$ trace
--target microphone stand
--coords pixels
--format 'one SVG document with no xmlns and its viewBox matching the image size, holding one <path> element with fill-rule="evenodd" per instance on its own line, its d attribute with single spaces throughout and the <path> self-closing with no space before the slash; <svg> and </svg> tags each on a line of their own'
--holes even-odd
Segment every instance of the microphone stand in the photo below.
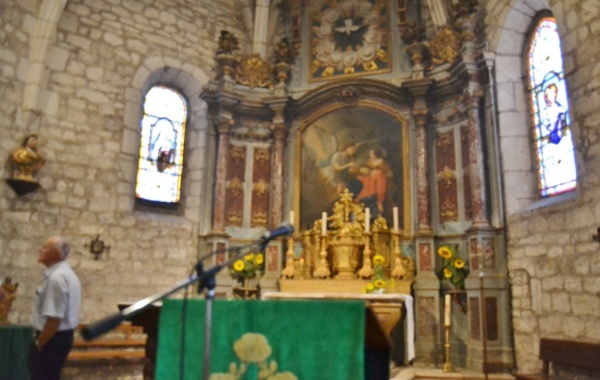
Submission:
<svg viewBox="0 0 600 380">
<path fill-rule="evenodd" d="M 195 267 L 195 273 L 191 275 L 186 279 L 181 281 L 170 289 L 153 295 L 138 301 L 117 313 L 104 318 L 85 327 L 81 333 L 85 340 L 91 340 L 113 329 L 126 320 L 140 313 L 154 303 L 165 298 L 179 290 L 199 281 L 198 290 L 199 295 L 205 289 L 207 290 L 205 298 L 206 302 L 205 332 L 204 351 L 204 364 L 203 379 L 207 380 L 209 377 L 210 365 L 210 343 L 212 323 L 212 302 L 214 297 L 216 282 L 215 276 L 224 268 L 229 266 L 249 250 L 257 249 L 259 252 L 263 252 L 271 238 L 262 238 L 257 241 L 249 245 L 232 249 L 236 254 L 225 262 L 218 264 L 206 270 L 203 269 L 203 260 L 225 250 L 216 250 L 206 255 L 199 260 Z"/>
</svg>

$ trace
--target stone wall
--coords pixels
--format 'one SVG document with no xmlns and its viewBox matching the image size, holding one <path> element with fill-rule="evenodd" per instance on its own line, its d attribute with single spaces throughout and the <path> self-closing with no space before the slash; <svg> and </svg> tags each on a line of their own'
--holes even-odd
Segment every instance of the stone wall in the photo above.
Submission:
<svg viewBox="0 0 600 380">
<path fill-rule="evenodd" d="M 496 72 L 500 132 L 503 159 L 505 202 L 508 231 L 508 262 L 512 288 L 512 308 L 517 366 L 522 372 L 541 368 L 541 363 L 537 358 L 540 337 L 546 337 L 598 341 L 600 337 L 600 245 L 591 239 L 600 223 L 600 156 L 600 133 L 597 125 L 600 116 L 598 88 L 600 84 L 600 65 L 595 58 L 600 48 L 597 42 L 600 34 L 600 4 L 596 1 L 583 0 L 561 1 L 486 1 L 487 31 L 491 48 L 496 54 Z M 536 195 L 536 177 L 532 169 L 535 163 L 530 147 L 531 135 L 522 58 L 527 32 L 536 13 L 544 9 L 551 10 L 557 20 L 562 39 L 565 71 L 571 99 L 572 126 L 577 150 L 578 186 L 576 194 L 549 201 L 539 201 Z"/>
<path fill-rule="evenodd" d="M 6 185 L 0 186 L 0 278 L 10 274 L 20 285 L 10 319 L 16 323 L 28 323 L 36 286 L 41 279 L 42 265 L 37 263 L 38 250 L 50 234 L 63 234 L 73 242 L 73 250 L 69 261 L 81 278 L 84 291 L 82 321 L 88 323 L 116 310 L 117 302 L 136 300 L 169 288 L 189 274 L 198 253 L 198 234 L 207 234 L 204 215 L 210 215 L 210 204 L 202 203 L 207 187 L 206 141 L 209 130 L 203 105 L 197 96 L 211 75 L 218 38 L 222 28 L 234 32 L 244 45 L 242 24 L 232 1 L 196 1 L 162 0 L 150 2 L 122 0 L 24 1 L 1 0 L 0 92 L 3 100 L 0 110 L 0 156 L 7 157 L 27 133 L 36 132 L 40 138 L 39 150 L 48 162 L 37 176 L 42 189 L 19 197 Z M 182 202 L 180 209 L 174 212 L 140 210 L 133 203 L 136 159 L 139 142 L 136 137 L 144 91 L 155 82 L 173 83 L 184 93 L 190 102 L 190 120 L 188 125 Z M 86 245 L 98 234 L 111 249 L 96 261 Z M 34 49 L 47 46 L 38 79 L 32 77 Z M 27 98 L 26 87 L 37 89 L 38 103 Z M 23 114 L 24 104 L 39 104 Z M 48 9 L 56 9 L 57 19 L 46 13 Z M 8 173 L 3 166 L 0 173 L 4 178 Z"/>
</svg>

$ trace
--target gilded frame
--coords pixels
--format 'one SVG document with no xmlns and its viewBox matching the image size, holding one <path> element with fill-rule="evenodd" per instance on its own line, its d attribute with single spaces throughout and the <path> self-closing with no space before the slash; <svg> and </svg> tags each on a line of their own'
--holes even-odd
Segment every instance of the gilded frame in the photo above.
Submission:
<svg viewBox="0 0 600 380">
<path fill-rule="evenodd" d="M 382 146 L 393 174 L 393 180 L 389 198 L 383 213 L 391 229 L 393 223 L 392 214 L 393 207 L 398 207 L 400 215 L 399 225 L 400 233 L 406 236 L 411 233 L 411 207 L 410 158 L 408 128 L 408 122 L 397 109 L 369 100 L 361 100 L 351 106 L 344 104 L 334 104 L 312 113 L 303 120 L 296 131 L 295 142 L 296 157 L 294 171 L 294 201 L 295 219 L 294 224 L 302 230 L 312 227 L 314 221 L 318 219 L 323 211 L 330 213 L 332 204 L 337 198 L 337 190 L 331 191 L 332 182 L 327 179 L 327 175 L 320 169 L 313 174 L 315 167 L 324 168 L 323 158 L 332 156 L 334 152 L 341 150 L 342 146 L 349 142 L 354 142 L 358 145 L 356 161 L 358 166 L 365 162 L 369 150 L 375 146 Z M 332 140 L 332 135 L 336 138 L 336 143 L 327 143 L 326 140 Z M 339 127 L 346 122 L 355 124 L 351 126 Z M 316 184 L 307 182 L 319 178 Z M 321 151 L 319 157 L 314 157 L 315 152 Z M 321 163 L 310 164 L 311 160 Z M 323 146 L 314 146 L 321 142 Z M 370 138 L 378 134 L 380 137 Z M 309 134 L 314 136 L 309 139 Z M 350 136 L 354 135 L 354 141 Z"/>
</svg>

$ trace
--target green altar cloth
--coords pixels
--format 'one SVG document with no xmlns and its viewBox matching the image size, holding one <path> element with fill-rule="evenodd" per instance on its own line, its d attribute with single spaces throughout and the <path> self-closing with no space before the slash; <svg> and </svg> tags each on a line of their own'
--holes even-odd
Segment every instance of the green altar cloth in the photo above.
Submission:
<svg viewBox="0 0 600 380">
<path fill-rule="evenodd" d="M 211 380 L 242 379 L 266 379 L 289 380 L 293 379 L 364 380 L 365 306 L 362 301 L 307 301 L 285 300 L 272 301 L 214 300 L 213 304 L 210 358 Z M 156 378 L 160 380 L 183 379 L 201 379 L 203 373 L 205 313 L 205 300 L 187 300 L 187 307 L 184 300 L 165 300 L 160 315 Z M 187 308 L 186 318 L 181 317 L 183 308 Z M 184 340 L 180 339 L 185 328 Z M 240 377 L 230 377 L 231 373 Z"/>
<path fill-rule="evenodd" d="M 29 326 L 5 325 L 0 325 L 0 379 L 21 380 L 29 380 L 28 363 L 29 355 L 33 338 L 32 328 Z"/>
</svg>

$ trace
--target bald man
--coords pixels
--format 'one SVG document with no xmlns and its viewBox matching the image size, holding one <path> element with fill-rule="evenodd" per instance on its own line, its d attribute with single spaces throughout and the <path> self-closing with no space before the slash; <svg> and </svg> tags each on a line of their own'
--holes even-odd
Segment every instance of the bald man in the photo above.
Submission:
<svg viewBox="0 0 600 380">
<path fill-rule="evenodd" d="M 31 319 L 32 325 L 36 332 L 35 347 L 31 356 L 31 380 L 59 380 L 64 364 L 73 344 L 74 330 L 78 326 L 81 302 L 81 285 L 78 277 L 66 260 L 70 251 L 70 244 L 65 238 L 58 236 L 53 236 L 46 241 L 39 251 L 38 261 L 46 267 L 43 281 L 36 291 L 37 297 Z"/>
</svg>

